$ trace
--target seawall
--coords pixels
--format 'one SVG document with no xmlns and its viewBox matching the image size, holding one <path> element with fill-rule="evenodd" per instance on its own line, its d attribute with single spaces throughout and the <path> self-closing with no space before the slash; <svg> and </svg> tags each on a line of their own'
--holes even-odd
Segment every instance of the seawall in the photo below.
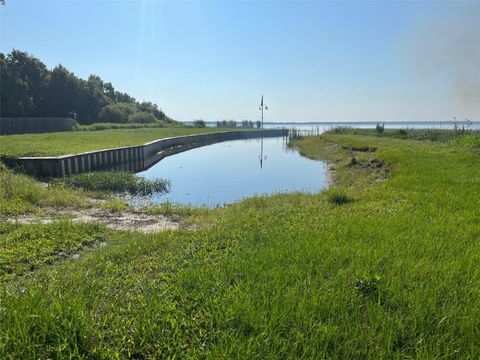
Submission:
<svg viewBox="0 0 480 360">
<path fill-rule="evenodd" d="M 142 145 L 122 147 L 75 154 L 50 157 L 22 157 L 18 159 L 18 163 L 25 172 L 36 177 L 61 177 L 69 175 L 93 171 L 116 170 L 123 170 L 137 172 L 147 169 L 165 157 L 174 154 L 194 148 L 223 141 L 267 137 L 280 137 L 289 135 L 287 129 L 270 129 L 268 130 L 240 131 L 230 131 L 174 137 L 156 140 Z"/>
</svg>

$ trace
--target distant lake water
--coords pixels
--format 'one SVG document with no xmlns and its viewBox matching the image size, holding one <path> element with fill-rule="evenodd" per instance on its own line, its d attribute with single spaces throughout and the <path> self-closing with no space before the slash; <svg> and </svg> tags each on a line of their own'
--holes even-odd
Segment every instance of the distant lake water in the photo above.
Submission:
<svg viewBox="0 0 480 360">
<path fill-rule="evenodd" d="M 359 121 L 345 121 L 341 122 L 337 121 L 327 122 L 329 121 L 315 122 L 287 122 L 265 121 L 264 128 L 285 128 L 298 130 L 312 133 L 321 133 L 336 127 L 370 128 L 375 128 L 376 124 L 379 123 L 384 124 L 386 129 L 393 128 L 397 129 L 401 128 L 406 129 L 453 129 L 455 125 L 455 121 L 451 120 L 444 120 L 440 121 Z M 464 126 L 472 130 L 480 130 L 480 120 L 467 122 L 463 121 L 457 121 L 456 124 L 460 127 Z M 206 121 L 207 126 L 212 127 L 216 127 L 216 122 L 212 121 Z M 185 124 L 192 124 L 192 121 L 186 121 Z M 238 123 L 240 126 L 241 122 Z"/>
<path fill-rule="evenodd" d="M 264 123 L 264 128 L 283 128 L 299 130 L 308 134 L 320 134 L 331 129 L 336 127 L 369 128 L 375 128 L 378 123 L 384 124 L 385 129 L 438 129 L 453 130 L 456 124 L 460 128 L 464 127 L 471 130 L 480 130 L 480 121 L 469 121 L 471 122 L 459 121 L 456 122 L 448 120 L 450 121 L 390 121 L 386 122 L 368 121 L 346 122 L 319 122 L 297 123 L 292 123 L 268 122 Z M 209 124 L 212 126 L 215 124 L 211 123 Z"/>
<path fill-rule="evenodd" d="M 285 138 L 269 138 L 263 140 L 263 153 L 261 139 L 228 141 L 193 149 L 165 158 L 149 169 L 137 174 L 149 179 L 164 178 L 171 181 L 171 192 L 166 195 L 153 197 L 149 200 L 157 204 L 167 201 L 188 205 L 214 207 L 232 203 L 253 195 L 265 195 L 281 192 L 303 192 L 314 193 L 326 188 L 327 166 L 325 162 L 312 160 L 301 156 L 297 151 L 287 147 Z M 289 123 L 265 122 L 264 128 L 280 128 L 295 129 L 307 135 L 315 135 L 339 126 L 359 128 L 375 128 L 377 121 L 368 122 L 343 122 Z M 419 121 L 413 122 L 399 121 L 397 122 L 384 122 L 386 128 L 425 129 L 454 129 L 454 121 Z M 468 123 L 457 122 L 457 126 L 467 126 L 473 130 L 480 130 L 480 121 Z M 207 126 L 215 126 L 215 122 L 207 122 Z"/>
<path fill-rule="evenodd" d="M 166 195 L 154 197 L 150 200 L 155 203 L 161 203 L 167 201 L 188 205 L 215 207 L 235 202 L 249 196 L 270 194 L 280 192 L 304 192 L 315 193 L 326 187 L 327 163 L 309 159 L 302 156 L 295 150 L 287 147 L 285 138 L 269 138 L 263 140 L 263 157 L 262 154 L 262 139 L 240 140 L 224 142 L 197 148 L 165 158 L 149 169 L 137 174 L 149 179 L 164 178 L 171 181 L 171 192 Z"/>
</svg>

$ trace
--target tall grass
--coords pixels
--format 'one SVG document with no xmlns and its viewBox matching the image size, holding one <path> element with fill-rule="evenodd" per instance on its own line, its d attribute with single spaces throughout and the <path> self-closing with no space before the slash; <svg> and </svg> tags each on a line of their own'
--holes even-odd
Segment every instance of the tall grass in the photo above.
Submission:
<svg viewBox="0 0 480 360">
<path fill-rule="evenodd" d="M 59 181 L 68 187 L 79 188 L 89 191 L 105 192 L 123 194 L 146 196 L 157 194 L 163 194 L 169 191 L 170 184 L 168 180 L 160 179 L 154 179 L 152 180 L 144 178 L 129 172 L 119 171 L 111 171 L 107 172 L 94 172 L 71 175 L 63 178 Z"/>
<path fill-rule="evenodd" d="M 61 186 L 54 186 L 47 188 L 42 186 L 33 179 L 24 175 L 14 173 L 8 169 L 0 162 L 0 215 L 13 215 L 40 211 L 44 207 L 69 207 L 73 206 L 78 207 L 86 206 L 88 201 L 81 192 L 67 189 Z"/>
</svg>

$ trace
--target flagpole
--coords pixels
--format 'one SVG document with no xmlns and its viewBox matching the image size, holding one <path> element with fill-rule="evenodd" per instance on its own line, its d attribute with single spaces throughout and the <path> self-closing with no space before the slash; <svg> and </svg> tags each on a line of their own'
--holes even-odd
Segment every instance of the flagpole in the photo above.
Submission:
<svg viewBox="0 0 480 360">
<path fill-rule="evenodd" d="M 262 97 L 261 112 L 261 130 L 263 130 L 264 114 L 264 106 L 263 99 L 263 95 L 262 93 Z"/>
<path fill-rule="evenodd" d="M 261 145 L 260 162 L 260 166 L 262 170 L 263 168 L 263 130 L 264 112 L 264 108 L 263 95 L 262 93 L 261 104 L 261 132 L 262 130 L 261 139 Z"/>
</svg>

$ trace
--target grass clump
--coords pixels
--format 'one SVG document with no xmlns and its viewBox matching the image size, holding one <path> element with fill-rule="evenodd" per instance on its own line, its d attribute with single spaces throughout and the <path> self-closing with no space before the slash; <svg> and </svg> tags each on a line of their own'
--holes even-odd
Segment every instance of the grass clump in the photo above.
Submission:
<svg viewBox="0 0 480 360">
<path fill-rule="evenodd" d="M 71 175 L 60 180 L 68 187 L 75 188 L 80 188 L 87 191 L 102 192 L 108 192 L 118 194 L 123 194 L 144 196 L 148 196 L 156 194 L 163 194 L 168 192 L 170 185 L 168 180 L 160 179 L 156 179 L 152 180 L 141 177 L 129 172 L 119 171 L 111 171 L 109 172 L 94 172 Z"/>
<path fill-rule="evenodd" d="M 336 188 L 333 188 L 326 191 L 325 192 L 326 195 L 328 200 L 331 204 L 338 205 L 342 205 L 347 204 L 353 202 L 353 198 L 348 195 L 344 190 Z"/>
</svg>

